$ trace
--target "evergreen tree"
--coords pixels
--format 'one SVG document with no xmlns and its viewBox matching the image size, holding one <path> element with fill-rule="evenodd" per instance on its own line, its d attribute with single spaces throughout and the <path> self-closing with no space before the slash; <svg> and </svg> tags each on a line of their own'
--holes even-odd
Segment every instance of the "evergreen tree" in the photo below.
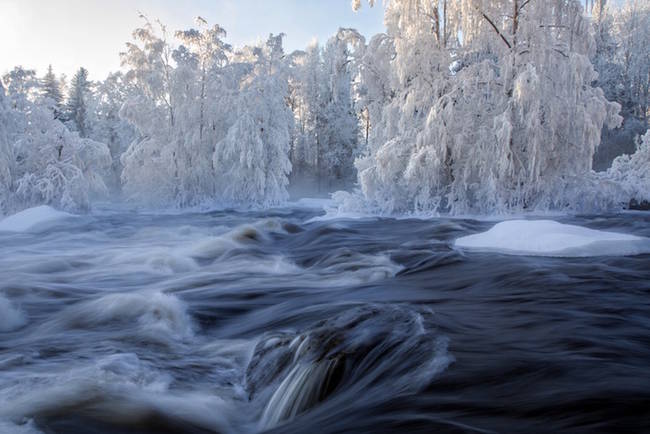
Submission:
<svg viewBox="0 0 650 434">
<path fill-rule="evenodd" d="M 61 118 L 63 107 L 63 97 L 60 84 L 53 72 L 53 68 L 49 64 L 48 71 L 41 81 L 42 93 L 46 105 L 50 106 L 53 110 L 55 119 Z"/>
<path fill-rule="evenodd" d="M 88 132 L 87 123 L 87 94 L 90 89 L 90 84 L 88 80 L 88 71 L 82 67 L 75 74 L 70 84 L 70 91 L 66 105 L 66 119 L 70 128 L 79 133 L 81 137 L 86 137 Z"/>
</svg>

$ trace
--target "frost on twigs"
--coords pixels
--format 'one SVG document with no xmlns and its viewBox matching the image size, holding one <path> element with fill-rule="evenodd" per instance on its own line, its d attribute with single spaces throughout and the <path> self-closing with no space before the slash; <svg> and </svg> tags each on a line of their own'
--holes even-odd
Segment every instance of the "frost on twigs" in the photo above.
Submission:
<svg viewBox="0 0 650 434">
<path fill-rule="evenodd" d="M 89 139 L 80 138 L 78 134 L 70 131 L 60 122 L 54 118 L 53 112 L 46 107 L 28 99 L 21 89 L 33 85 L 31 72 L 17 68 L 4 79 L 9 82 L 8 95 L 0 87 L 0 214 L 13 212 L 36 205 L 45 204 L 73 211 L 87 210 L 92 198 L 102 196 L 107 193 L 104 177 L 110 169 L 111 162 L 110 153 L 106 145 Z"/>
<path fill-rule="evenodd" d="M 387 41 L 380 44 L 372 41 L 364 56 L 361 78 L 368 93 L 368 106 L 373 125 L 367 153 L 357 161 L 361 193 L 358 198 L 372 211 L 386 213 L 425 213 L 486 214 L 548 209 L 587 211 L 616 206 L 617 197 L 605 193 L 620 188 L 592 171 L 592 161 L 604 126 L 611 128 L 620 125 L 619 106 L 606 100 L 601 89 L 591 86 L 597 76 L 590 61 L 593 40 L 588 29 L 590 24 L 579 3 L 571 0 L 561 1 L 561 7 L 550 8 L 543 2 L 489 2 L 474 0 L 445 2 L 447 15 L 440 15 L 440 2 L 390 1 L 386 8 Z M 377 66 L 387 65 L 389 75 L 376 74 Z"/>
<path fill-rule="evenodd" d="M 285 56 L 282 47 L 282 35 L 269 37 L 266 43 L 236 51 L 223 40 L 227 32 L 217 25 L 210 28 L 202 18 L 198 22 L 199 28 L 175 33 L 181 44 L 174 48 L 163 25 L 158 30 L 150 22 L 134 33 L 135 40 L 122 55 L 124 65 L 129 68 L 125 78 L 135 89 L 122 108 L 121 116 L 135 126 L 140 136 L 121 157 L 123 189 L 126 199 L 137 203 L 159 207 L 186 207 L 204 204 L 263 206 L 280 203 L 287 198 L 288 175 L 291 169 L 288 154 L 293 116 L 286 103 L 288 88 Z"/>
<path fill-rule="evenodd" d="M 631 155 L 623 155 L 615 159 L 607 174 L 609 178 L 618 182 L 622 187 L 622 196 L 618 199 L 622 202 L 627 203 L 630 208 L 642 209 L 650 206 L 650 131 L 648 131 L 639 142 L 638 147 L 635 153 Z"/>
</svg>

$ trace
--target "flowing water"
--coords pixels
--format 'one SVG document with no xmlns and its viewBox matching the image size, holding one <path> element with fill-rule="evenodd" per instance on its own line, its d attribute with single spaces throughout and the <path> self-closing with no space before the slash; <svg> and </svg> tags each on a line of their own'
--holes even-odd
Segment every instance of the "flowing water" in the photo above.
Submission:
<svg viewBox="0 0 650 434">
<path fill-rule="evenodd" d="M 294 207 L 263 213 L 220 212 L 155 215 L 106 209 L 89 216 L 70 218 L 31 233 L 0 233 L 0 433 L 93 434 L 249 433 L 476 432 L 650 432 L 650 255 L 623 257 L 549 258 L 463 252 L 452 245 L 457 237 L 489 229 L 494 223 L 459 219 L 413 220 L 375 219 L 318 221 L 319 210 Z M 558 220 L 593 228 L 650 236 L 650 214 L 562 218 Z"/>
</svg>

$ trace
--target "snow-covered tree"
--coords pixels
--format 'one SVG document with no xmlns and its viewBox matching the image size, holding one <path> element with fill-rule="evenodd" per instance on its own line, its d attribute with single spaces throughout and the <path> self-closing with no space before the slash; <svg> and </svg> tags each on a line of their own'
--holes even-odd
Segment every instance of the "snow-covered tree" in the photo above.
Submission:
<svg viewBox="0 0 650 434">
<path fill-rule="evenodd" d="M 10 146 L 8 135 L 12 120 L 10 116 L 10 110 L 6 100 L 4 86 L 0 81 L 0 216 L 9 208 L 11 187 L 12 187 L 12 176 L 14 161 L 12 149 Z"/>
<path fill-rule="evenodd" d="M 137 44 L 127 44 L 127 52 L 123 54 L 123 64 L 129 68 L 125 78 L 134 89 L 122 110 L 122 116 L 136 127 L 140 138 L 132 144 L 122 158 L 123 170 L 122 179 L 127 197 L 136 201 L 161 206 L 187 207 L 216 200 L 217 184 L 212 158 L 216 143 L 223 139 L 237 117 L 233 108 L 238 98 L 241 78 L 246 74 L 245 69 L 230 65 L 229 56 L 231 48 L 224 42 L 225 32 L 218 24 L 211 27 L 200 17 L 197 22 L 199 28 L 176 32 L 175 36 L 181 44 L 177 47 L 172 46 L 164 26 L 160 23 L 158 32 L 149 21 L 134 33 Z"/>
<path fill-rule="evenodd" d="M 291 163 L 289 159 L 290 141 L 290 132 L 293 125 L 293 115 L 287 103 L 288 91 L 288 72 L 282 45 L 283 34 L 270 36 L 264 45 L 257 47 L 248 47 L 239 55 L 251 60 L 254 68 L 245 80 L 238 104 L 239 117 L 233 126 L 229 129 L 226 137 L 216 145 L 213 162 L 217 178 L 218 197 L 227 204 L 261 206 L 269 206 L 279 204 L 287 199 L 288 176 L 291 171 Z"/>
<path fill-rule="evenodd" d="M 120 179 L 122 168 L 120 158 L 135 138 L 135 130 L 130 124 L 119 116 L 120 110 L 133 91 L 120 72 L 109 74 L 104 81 L 94 83 L 92 97 L 89 102 L 88 113 L 90 130 L 88 134 L 90 139 L 106 144 L 110 150 L 112 161 L 112 173 L 108 180 L 110 190 L 117 191 L 120 187 Z"/>
<path fill-rule="evenodd" d="M 360 188 L 369 206 L 381 212 L 448 212 L 456 214 L 506 212 L 528 209 L 578 209 L 599 206 L 574 196 L 575 186 L 591 176 L 592 159 L 604 124 L 615 126 L 619 124 L 618 105 L 608 103 L 601 89 L 591 86 L 596 75 L 588 58 L 594 42 L 580 3 L 572 0 L 555 0 L 552 9 L 545 2 L 470 0 L 447 1 L 396 0 L 388 2 L 385 20 L 395 51 L 391 64 L 393 97 L 383 108 L 366 157 L 358 161 Z M 441 9 L 446 8 L 445 20 L 441 19 Z"/>
<path fill-rule="evenodd" d="M 634 152 L 635 137 L 644 134 L 648 127 L 648 107 L 650 107 L 650 76 L 647 72 L 650 68 L 650 34 L 647 30 L 650 26 L 650 3 L 632 0 L 618 6 L 615 2 L 598 1 L 594 6 L 592 15 L 596 47 L 592 60 L 598 75 L 595 85 L 601 87 L 609 100 L 618 102 L 622 107 L 621 114 L 624 119 L 622 128 L 616 130 L 603 132 L 603 139 L 595 159 L 595 167 L 602 169 L 609 167 L 616 156 Z"/>
<path fill-rule="evenodd" d="M 73 131 L 77 131 L 81 137 L 87 137 L 89 131 L 88 108 L 88 104 L 90 88 L 90 83 L 88 79 L 88 71 L 82 67 L 74 75 L 70 84 L 70 88 L 65 108 L 67 124 Z"/>
<path fill-rule="evenodd" d="M 218 25 L 210 26 L 201 18 L 197 18 L 197 29 L 175 32 L 182 45 L 175 50 L 174 57 L 178 65 L 175 75 L 179 88 L 175 88 L 178 124 L 176 125 L 178 149 L 178 168 L 180 185 L 180 206 L 186 206 L 214 199 L 216 191 L 215 176 L 212 159 L 216 143 L 222 139 L 234 121 L 232 112 L 233 98 L 233 89 L 228 88 L 227 83 L 232 70 L 228 67 L 231 48 L 224 40 L 227 32 Z M 234 91 L 238 90 L 235 84 Z"/>
<path fill-rule="evenodd" d="M 45 104 L 51 107 L 54 113 L 55 119 L 59 119 L 62 115 L 63 107 L 63 94 L 61 90 L 61 85 L 53 71 L 52 65 L 49 65 L 47 72 L 41 81 L 42 95 Z"/>
<path fill-rule="evenodd" d="M 623 78 L 620 83 L 625 89 L 627 100 L 622 103 L 624 108 L 638 118 L 647 120 L 650 108 L 650 47 L 650 2 L 638 0 L 629 0 L 615 17 L 616 32 L 620 48 L 620 59 L 623 69 Z"/>
<path fill-rule="evenodd" d="M 321 165 L 325 168 L 321 172 L 328 183 L 342 186 L 356 175 L 353 163 L 358 151 L 359 124 L 352 98 L 352 78 L 354 71 L 350 45 L 358 43 L 361 38 L 357 32 L 349 29 L 340 29 L 335 36 L 328 41 L 323 52 L 323 65 L 325 82 L 324 91 L 321 97 L 322 120 L 318 134 L 321 145 Z"/>
<path fill-rule="evenodd" d="M 321 49 L 317 42 L 313 40 L 305 51 L 293 53 L 291 57 L 292 67 L 290 81 L 291 95 L 290 93 L 291 108 L 294 113 L 295 121 L 295 126 L 292 136 L 292 145 L 291 160 L 293 168 L 292 173 L 293 183 L 304 183 L 311 181 L 318 183 L 320 176 L 320 161 L 321 153 L 317 133 L 321 121 L 319 117 L 321 88 L 324 84 L 321 63 Z"/>
<path fill-rule="evenodd" d="M 47 204 L 71 210 L 83 210 L 88 208 L 92 197 L 106 193 L 104 178 L 110 165 L 110 157 L 108 149 L 104 144 L 80 138 L 78 134 L 69 131 L 60 121 L 56 120 L 50 106 L 42 103 L 41 92 L 34 73 L 17 68 L 4 78 L 8 85 L 7 96 L 2 92 L 0 104 L 0 158 L 0 170 L 2 179 L 0 195 L 2 206 L 1 211 L 5 213 L 36 205 Z"/>
<path fill-rule="evenodd" d="M 293 53 L 294 70 L 292 76 L 292 107 L 296 120 L 296 128 L 294 132 L 292 159 L 294 164 L 294 182 L 304 182 L 306 178 L 315 177 L 319 191 L 334 186 L 341 187 L 355 175 L 353 164 L 358 148 L 358 119 L 355 111 L 352 86 L 356 68 L 350 47 L 363 45 L 362 37 L 356 31 L 349 29 L 340 29 L 335 36 L 331 38 L 323 49 L 316 43 L 310 44 L 305 52 Z"/>
<path fill-rule="evenodd" d="M 639 141 L 636 152 L 631 155 L 623 155 L 615 159 L 611 167 L 607 172 L 607 179 L 615 181 L 622 186 L 622 190 L 621 194 L 618 198 L 618 202 L 632 207 L 642 205 L 646 207 L 650 207 L 650 130 Z"/>
<path fill-rule="evenodd" d="M 25 111 L 31 105 L 31 101 L 36 99 L 40 93 L 38 81 L 35 70 L 31 70 L 18 66 L 3 76 L 3 80 L 6 88 L 7 103 L 10 109 Z"/>
<path fill-rule="evenodd" d="M 206 135 L 206 141 L 210 141 L 208 130 L 217 130 L 209 113 L 208 100 L 219 96 L 221 82 L 219 76 L 228 62 L 228 55 L 232 48 L 223 39 L 227 34 L 225 30 L 217 24 L 209 28 L 207 21 L 199 17 L 197 21 L 200 30 L 194 29 L 176 32 L 176 35 L 184 45 L 177 52 L 179 63 L 192 68 L 196 75 L 192 81 L 196 83 L 198 104 L 198 140 L 202 143 Z"/>
<path fill-rule="evenodd" d="M 127 199 L 146 204 L 161 206 L 178 205 L 180 191 L 177 165 L 178 143 L 174 141 L 175 115 L 176 109 L 173 90 L 174 84 L 174 68 L 172 62 L 173 48 L 169 45 L 166 27 L 159 23 L 159 34 L 154 26 L 145 16 L 145 25 L 133 32 L 134 43 L 127 43 L 127 50 L 121 54 L 123 67 L 128 68 L 124 78 L 134 90 L 121 109 L 120 116 L 135 127 L 138 137 L 121 157 L 123 190 Z"/>
</svg>

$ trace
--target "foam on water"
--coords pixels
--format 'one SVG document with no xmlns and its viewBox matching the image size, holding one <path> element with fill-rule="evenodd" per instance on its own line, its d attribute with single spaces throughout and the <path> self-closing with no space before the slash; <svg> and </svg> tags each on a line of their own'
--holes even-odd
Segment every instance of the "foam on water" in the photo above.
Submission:
<svg viewBox="0 0 650 434">
<path fill-rule="evenodd" d="M 172 274 L 185 273 L 198 270 L 199 266 L 193 258 L 184 254 L 177 249 L 165 247 L 152 246 L 128 250 L 130 251 L 114 251 L 103 255 L 103 259 L 109 263 L 122 267 L 123 270 L 127 270 L 159 274 Z"/>
<path fill-rule="evenodd" d="M 27 324 L 27 320 L 22 310 L 17 307 L 8 299 L 0 295 L 0 332 L 8 332 L 16 330 Z"/>
<path fill-rule="evenodd" d="M 25 423 L 14 423 L 10 421 L 4 421 L 0 420 L 0 433 L 7 434 L 43 434 L 42 431 L 38 430 L 35 426 L 32 420 L 30 420 Z"/>
<path fill-rule="evenodd" d="M 167 390 L 170 381 L 168 376 L 160 374 L 143 364 L 135 354 L 117 354 L 94 360 L 92 364 L 69 364 L 65 367 L 59 366 L 32 373 L 15 372 L 12 376 L 3 378 L 0 390 L 0 414 L 3 418 L 18 421 L 55 410 L 90 402 L 99 397 L 122 391 L 132 391 L 139 389 L 161 392 Z"/>
<path fill-rule="evenodd" d="M 175 296 L 158 292 L 143 292 L 139 293 L 120 293 L 104 295 L 96 299 L 79 303 L 64 310 L 53 320 L 45 324 L 43 328 L 48 331 L 53 328 L 66 329 L 82 329 L 95 330 L 105 327 L 118 327 L 123 330 L 124 335 L 135 332 L 138 337 L 164 343 L 175 340 L 187 340 L 193 336 L 193 326 L 191 318 L 187 313 L 185 304 Z"/>
<path fill-rule="evenodd" d="M 356 252 L 344 248 L 335 250 L 326 255 L 310 268 L 321 276 L 328 278 L 327 283 L 335 285 L 367 283 L 384 279 L 389 278 L 397 274 L 403 267 L 392 261 L 388 255 L 384 254 L 377 254 L 375 255 Z"/>
<path fill-rule="evenodd" d="M 37 375 L 25 375 L 4 384 L 0 393 L 0 415 L 6 422 L 0 422 L 1 433 L 24 434 L 39 433 L 31 422 L 21 426 L 20 421 L 35 417 L 65 415 L 72 410 L 81 416 L 98 417 L 117 425 L 127 425 L 143 422 L 158 414 L 218 432 L 232 432 L 228 415 L 233 412 L 233 408 L 218 396 L 201 391 L 187 392 L 170 390 L 171 378 L 143 362 L 134 354 L 117 354 L 102 358 L 88 365 L 75 366 L 64 371 L 54 369 Z"/>
</svg>

